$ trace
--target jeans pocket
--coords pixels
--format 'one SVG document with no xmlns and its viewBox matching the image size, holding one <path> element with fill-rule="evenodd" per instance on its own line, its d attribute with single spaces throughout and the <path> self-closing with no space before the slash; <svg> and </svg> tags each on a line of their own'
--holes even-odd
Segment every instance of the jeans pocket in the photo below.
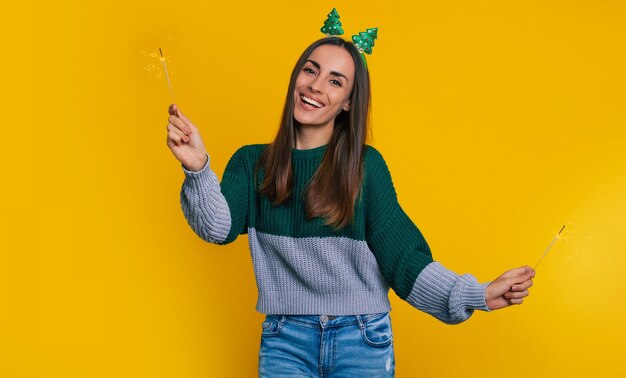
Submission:
<svg viewBox="0 0 626 378">
<path fill-rule="evenodd" d="M 393 337 L 389 313 L 385 313 L 384 315 L 372 317 L 363 323 L 363 327 L 361 329 L 361 334 L 363 339 L 368 345 L 376 347 L 384 347 L 388 346 L 392 343 Z"/>
<path fill-rule="evenodd" d="M 262 337 L 270 337 L 279 335 L 285 322 L 284 317 L 275 315 L 266 315 L 266 317 L 262 324 Z"/>
</svg>

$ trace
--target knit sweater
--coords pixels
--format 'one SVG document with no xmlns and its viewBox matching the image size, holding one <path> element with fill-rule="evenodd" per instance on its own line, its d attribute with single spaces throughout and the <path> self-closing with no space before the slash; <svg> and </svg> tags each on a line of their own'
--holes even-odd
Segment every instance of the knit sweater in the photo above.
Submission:
<svg viewBox="0 0 626 378">
<path fill-rule="evenodd" d="M 475 309 L 490 311 L 485 302 L 485 289 L 489 283 L 480 284 L 472 274 L 459 275 L 433 260 L 429 246 L 420 231 L 399 205 L 388 166 L 379 151 L 369 145 L 365 145 L 363 178 L 354 210 L 354 222 L 338 231 L 326 225 L 321 217 L 306 220 L 304 208 L 303 189 L 321 163 L 329 144 L 306 150 L 291 149 L 294 184 L 291 197 L 278 207 L 268 199 L 257 194 L 254 179 L 254 166 L 267 144 L 253 144 L 240 147 L 229 160 L 220 183 L 215 173 L 210 167 L 210 156 L 201 171 L 189 171 L 181 164 L 185 177 L 180 194 L 181 207 L 188 223 L 195 233 L 205 241 L 220 245 L 231 243 L 241 234 L 247 234 L 258 291 L 257 311 L 266 314 L 311 314 L 348 315 L 386 312 L 391 310 L 388 294 L 390 288 L 406 302 L 448 324 L 459 323 L 469 318 Z M 264 169 L 260 168 L 257 184 L 263 177 Z"/>
</svg>

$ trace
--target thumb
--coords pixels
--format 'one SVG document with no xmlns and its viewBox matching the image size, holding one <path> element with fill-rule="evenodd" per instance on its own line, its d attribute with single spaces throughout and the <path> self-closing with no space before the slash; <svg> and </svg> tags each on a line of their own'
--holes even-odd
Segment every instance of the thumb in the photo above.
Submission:
<svg viewBox="0 0 626 378">
<path fill-rule="evenodd" d="M 531 271 L 535 271 L 527 265 L 517 268 L 506 271 L 502 276 L 504 278 L 508 278 L 517 277 L 521 275 L 530 274 Z"/>
<path fill-rule="evenodd" d="M 512 285 L 516 283 L 523 282 L 529 279 L 534 277 L 535 273 L 534 269 L 529 266 L 524 266 L 514 269 L 513 269 L 507 273 L 511 274 L 506 277 L 506 281 Z"/>
</svg>

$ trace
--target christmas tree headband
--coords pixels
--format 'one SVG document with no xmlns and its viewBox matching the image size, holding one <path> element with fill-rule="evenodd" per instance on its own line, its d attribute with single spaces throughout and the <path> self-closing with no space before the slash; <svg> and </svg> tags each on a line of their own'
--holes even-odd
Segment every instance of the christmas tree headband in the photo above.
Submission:
<svg viewBox="0 0 626 378">
<path fill-rule="evenodd" d="M 367 28 L 365 32 L 358 32 L 360 33 L 351 37 L 360 53 L 367 67 L 367 63 L 365 58 L 365 54 L 371 54 L 374 41 L 377 37 L 377 32 L 378 28 Z M 341 35 L 345 33 L 341 27 L 340 16 L 334 7 L 333 9 L 328 15 L 323 27 L 319 30 L 329 36 Z"/>
</svg>

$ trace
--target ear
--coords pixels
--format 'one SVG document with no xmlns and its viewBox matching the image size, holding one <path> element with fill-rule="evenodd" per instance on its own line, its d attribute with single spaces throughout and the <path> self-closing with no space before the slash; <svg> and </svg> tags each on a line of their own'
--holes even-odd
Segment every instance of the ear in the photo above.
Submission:
<svg viewBox="0 0 626 378">
<path fill-rule="evenodd" d="M 349 111 L 350 107 L 350 102 L 348 99 L 348 101 L 344 106 L 342 109 L 345 111 Z"/>
</svg>

